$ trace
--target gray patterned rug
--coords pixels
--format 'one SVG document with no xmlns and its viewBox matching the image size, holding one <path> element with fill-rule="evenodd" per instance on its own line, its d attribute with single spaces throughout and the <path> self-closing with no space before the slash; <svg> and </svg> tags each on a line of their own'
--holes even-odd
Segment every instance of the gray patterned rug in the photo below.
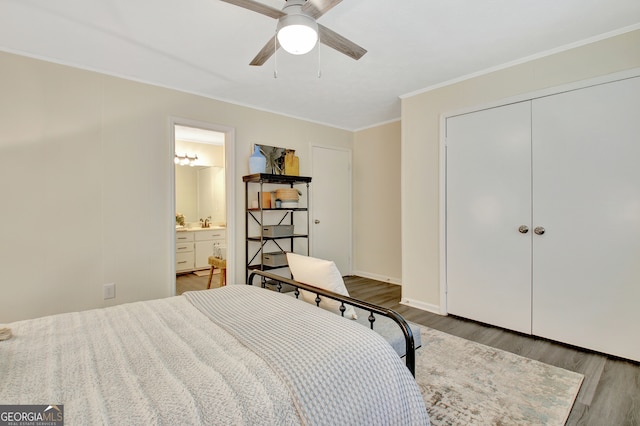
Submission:
<svg viewBox="0 0 640 426">
<path fill-rule="evenodd" d="M 416 351 L 416 377 L 431 418 L 432 425 L 564 425 L 572 407 L 583 380 L 583 375 L 523 357 L 421 326 L 422 347 Z"/>
</svg>

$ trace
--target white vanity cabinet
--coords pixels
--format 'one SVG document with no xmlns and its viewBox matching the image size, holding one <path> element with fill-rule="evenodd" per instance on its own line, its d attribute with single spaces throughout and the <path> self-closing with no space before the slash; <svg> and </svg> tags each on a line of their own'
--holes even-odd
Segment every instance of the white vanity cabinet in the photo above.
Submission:
<svg viewBox="0 0 640 426">
<path fill-rule="evenodd" d="M 176 272 L 185 272 L 193 269 L 194 265 L 194 232 L 181 231 L 176 233 Z"/>
<path fill-rule="evenodd" d="M 226 229 L 222 228 L 209 228 L 201 229 L 199 228 L 194 230 L 176 231 L 176 272 L 180 273 L 209 268 L 208 257 L 214 255 L 218 246 L 226 251 Z"/>
<path fill-rule="evenodd" d="M 195 231 L 195 269 L 209 268 L 208 257 L 214 255 L 216 247 L 226 247 L 226 229 L 211 229 L 205 230 Z"/>
</svg>

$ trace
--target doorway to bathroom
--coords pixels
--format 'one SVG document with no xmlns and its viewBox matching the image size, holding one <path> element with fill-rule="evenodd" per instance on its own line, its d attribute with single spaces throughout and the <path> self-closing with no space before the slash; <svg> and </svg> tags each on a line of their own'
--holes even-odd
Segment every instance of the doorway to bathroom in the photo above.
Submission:
<svg viewBox="0 0 640 426">
<path fill-rule="evenodd" d="M 177 119 L 172 122 L 174 146 L 174 201 L 176 221 L 175 244 L 175 274 L 176 278 L 175 295 L 190 290 L 199 290 L 220 285 L 222 275 L 233 280 L 234 273 L 227 273 L 227 268 L 215 268 L 213 277 L 208 273 L 212 270 L 208 258 L 224 259 L 224 265 L 233 263 L 231 259 L 233 236 L 233 192 L 229 180 L 231 165 L 229 152 L 233 153 L 233 130 L 222 126 Z"/>
</svg>

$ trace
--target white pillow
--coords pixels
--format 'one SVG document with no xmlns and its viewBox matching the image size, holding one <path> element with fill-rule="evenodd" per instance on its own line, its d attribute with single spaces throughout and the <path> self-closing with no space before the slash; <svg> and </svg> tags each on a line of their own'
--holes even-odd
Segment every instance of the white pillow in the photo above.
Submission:
<svg viewBox="0 0 640 426">
<path fill-rule="evenodd" d="M 293 253 L 287 252 L 287 261 L 294 280 L 317 287 L 331 291 L 346 296 L 350 296 L 341 275 L 334 262 Z M 335 300 L 325 297 L 320 296 L 321 300 L 319 306 L 324 309 L 341 314 L 340 309 L 341 303 Z M 316 294 L 300 289 L 302 299 L 307 302 L 315 305 Z M 345 307 L 344 318 L 357 319 L 357 316 L 352 306 L 345 303 Z"/>
</svg>

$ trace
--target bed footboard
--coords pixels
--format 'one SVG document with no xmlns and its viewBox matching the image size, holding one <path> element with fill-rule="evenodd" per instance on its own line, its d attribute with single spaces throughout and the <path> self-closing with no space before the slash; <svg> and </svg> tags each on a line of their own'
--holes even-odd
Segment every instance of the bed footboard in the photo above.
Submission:
<svg viewBox="0 0 640 426">
<path fill-rule="evenodd" d="M 370 313 L 368 319 L 372 330 L 374 329 L 375 315 L 381 315 L 389 318 L 395 322 L 400 328 L 404 336 L 406 348 L 405 364 L 415 378 L 415 344 L 412 330 L 404 318 L 395 311 L 357 299 L 313 286 L 267 272 L 258 270 L 254 270 L 249 276 L 247 285 L 252 285 L 256 275 L 261 277 L 260 281 L 263 288 L 266 287 L 267 280 L 276 287 L 277 291 L 281 292 L 284 284 L 289 285 L 295 288 L 294 293 L 297 299 L 300 295 L 299 288 L 314 293 L 318 296 L 328 297 L 341 303 L 340 310 L 344 316 L 345 304 L 360 308 Z M 320 301 L 319 297 L 316 297 L 316 304 L 319 305 Z"/>
</svg>

